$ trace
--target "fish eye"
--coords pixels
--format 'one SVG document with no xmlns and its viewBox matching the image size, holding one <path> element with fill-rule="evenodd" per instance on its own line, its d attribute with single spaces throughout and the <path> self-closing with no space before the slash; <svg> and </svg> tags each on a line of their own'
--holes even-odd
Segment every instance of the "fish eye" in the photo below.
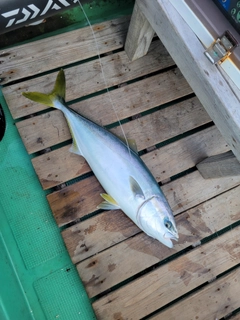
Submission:
<svg viewBox="0 0 240 320">
<path fill-rule="evenodd" d="M 168 220 L 167 219 L 164 223 L 166 228 L 170 230 L 172 227 L 172 223 Z"/>
</svg>

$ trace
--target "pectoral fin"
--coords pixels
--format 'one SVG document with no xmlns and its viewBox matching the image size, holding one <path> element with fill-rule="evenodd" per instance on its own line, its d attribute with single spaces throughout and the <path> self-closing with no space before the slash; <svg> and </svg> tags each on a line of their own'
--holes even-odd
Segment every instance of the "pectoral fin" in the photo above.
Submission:
<svg viewBox="0 0 240 320">
<path fill-rule="evenodd" d="M 134 196 L 143 198 L 144 199 L 145 197 L 143 192 L 140 186 L 136 180 L 135 180 L 131 175 L 129 179 L 130 181 L 130 185 L 131 189 L 134 194 Z"/>
<path fill-rule="evenodd" d="M 101 196 L 104 200 L 101 204 L 96 207 L 99 209 L 109 210 L 120 209 L 120 207 L 116 201 L 109 195 L 105 193 L 100 194 Z"/>
</svg>

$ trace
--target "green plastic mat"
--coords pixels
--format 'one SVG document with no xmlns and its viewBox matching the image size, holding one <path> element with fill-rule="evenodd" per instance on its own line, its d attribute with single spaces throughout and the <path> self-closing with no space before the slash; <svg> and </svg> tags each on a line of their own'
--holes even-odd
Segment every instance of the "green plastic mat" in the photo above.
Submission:
<svg viewBox="0 0 240 320">
<path fill-rule="evenodd" d="M 59 229 L 56 225 L 46 199 L 46 194 L 42 189 L 34 171 L 29 157 L 23 145 L 4 100 L 1 94 L 0 101 L 4 110 L 7 122 L 7 128 L 3 139 L 0 143 L 0 213 L 1 217 L 0 230 L 0 253 L 1 257 L 0 264 L 0 319 L 67 319 L 95 319 L 90 302 L 74 266 L 71 262 L 61 237 Z"/>
<path fill-rule="evenodd" d="M 31 163 L 31 158 L 27 153 L 18 133 L 0 89 L 0 101 L 6 117 L 7 125 L 6 131 L 3 139 L 0 143 L 0 270 L 0 320 L 57 319 L 71 320 L 80 319 L 96 319 L 91 304 L 76 270 L 70 259 L 46 199 L 46 193 L 42 189 Z M 17 40 L 25 42 L 75 29 L 87 25 L 79 8 L 75 8 L 61 14 L 61 18 L 66 19 L 66 24 L 57 25 L 58 18 L 56 15 L 56 26 L 47 30 L 45 25 L 40 25 L 36 34 L 37 38 L 32 38 L 26 29 L 20 29 L 3 36 L 1 46 L 15 45 Z M 102 1 L 93 1 L 85 7 L 91 23 L 99 22 L 123 15 L 131 14 L 134 0 L 104 0 Z"/>
</svg>

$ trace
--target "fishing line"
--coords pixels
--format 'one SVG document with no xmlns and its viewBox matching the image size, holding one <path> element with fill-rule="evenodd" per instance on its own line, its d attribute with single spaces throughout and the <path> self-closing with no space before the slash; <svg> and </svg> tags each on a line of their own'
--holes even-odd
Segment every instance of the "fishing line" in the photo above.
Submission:
<svg viewBox="0 0 240 320">
<path fill-rule="evenodd" d="M 129 143 L 128 141 L 119 117 L 115 106 L 111 96 L 111 94 L 109 90 L 107 80 L 104 71 L 103 65 L 101 60 L 99 47 L 97 39 L 94 31 L 90 21 L 80 1 L 81 0 L 77 0 L 78 3 L 84 15 L 91 30 L 94 40 L 96 48 L 98 58 L 100 65 L 102 75 L 106 90 L 107 90 L 108 97 L 111 104 L 111 105 L 121 129 L 123 136 L 127 146 L 130 157 L 131 159 L 131 152 L 130 148 Z"/>
</svg>

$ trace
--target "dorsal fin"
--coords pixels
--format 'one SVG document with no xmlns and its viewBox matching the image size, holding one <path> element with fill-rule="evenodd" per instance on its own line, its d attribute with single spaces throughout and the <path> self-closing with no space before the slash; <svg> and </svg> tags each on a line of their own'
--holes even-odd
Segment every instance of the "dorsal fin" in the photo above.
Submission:
<svg viewBox="0 0 240 320">
<path fill-rule="evenodd" d="M 125 142 L 123 143 L 127 145 L 136 153 L 138 153 L 137 145 L 135 139 L 127 139 L 125 137 L 119 136 L 117 135 L 118 138 L 123 142 Z M 125 141 L 127 140 L 127 142 Z"/>
</svg>

